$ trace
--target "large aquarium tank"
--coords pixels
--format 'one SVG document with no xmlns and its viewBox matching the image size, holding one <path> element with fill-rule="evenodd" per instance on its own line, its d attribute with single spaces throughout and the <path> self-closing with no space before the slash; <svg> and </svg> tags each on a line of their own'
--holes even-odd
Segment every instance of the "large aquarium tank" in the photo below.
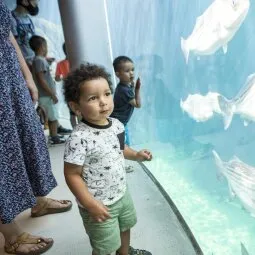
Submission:
<svg viewBox="0 0 255 255">
<path fill-rule="evenodd" d="M 126 55 L 134 61 L 136 77 L 141 79 L 141 91 L 142 107 L 135 110 L 129 125 L 131 144 L 136 148 L 149 148 L 153 153 L 153 160 L 144 164 L 157 179 L 172 199 L 188 225 L 205 255 L 240 255 L 255 254 L 255 126 L 253 122 L 255 118 L 255 47 L 255 4 L 253 0 L 106 0 L 113 56 Z M 59 60 L 65 58 L 62 51 L 63 35 L 57 1 L 43 0 L 40 4 L 40 15 L 34 19 L 37 33 L 47 38 L 49 46 L 49 54 Z M 60 121 L 67 124 L 69 120 L 68 110 L 61 95 L 61 83 L 58 87 Z M 10 9 L 14 8 L 16 0 L 5 0 Z"/>
<path fill-rule="evenodd" d="M 255 141 L 255 127 L 253 122 L 255 115 L 255 81 L 252 75 L 255 71 L 255 1 L 241 0 L 135 0 L 129 1 L 107 0 L 108 12 L 113 53 L 114 57 L 126 55 L 132 58 L 135 64 L 136 73 L 141 79 L 141 88 L 142 108 L 135 110 L 130 122 L 129 128 L 132 144 L 138 147 L 150 148 L 154 155 L 153 161 L 145 164 L 171 197 L 189 226 L 204 253 L 208 255 L 226 255 L 255 254 L 255 159 L 254 155 Z M 180 42 L 183 37 L 183 46 Z"/>
</svg>

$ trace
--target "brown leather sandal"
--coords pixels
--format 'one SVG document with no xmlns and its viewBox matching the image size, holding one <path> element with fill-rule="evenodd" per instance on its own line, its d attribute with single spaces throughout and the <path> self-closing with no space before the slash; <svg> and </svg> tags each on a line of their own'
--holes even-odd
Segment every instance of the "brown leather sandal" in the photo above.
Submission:
<svg viewBox="0 0 255 255">
<path fill-rule="evenodd" d="M 48 214 L 52 214 L 65 212 L 70 210 L 72 207 L 72 202 L 69 200 L 57 200 L 49 198 L 47 198 L 46 202 L 40 207 L 39 208 L 36 212 L 31 211 L 31 217 L 38 217 L 43 216 Z M 52 201 L 56 201 L 62 204 L 64 204 L 67 206 L 63 207 L 52 207 L 51 203 Z"/>
<path fill-rule="evenodd" d="M 41 254 L 45 252 L 51 248 L 54 242 L 53 240 L 51 241 L 50 242 L 45 239 L 41 237 L 37 238 L 33 237 L 28 233 L 23 232 L 20 236 L 19 235 L 16 241 L 12 243 L 11 242 L 6 246 L 5 247 L 5 252 L 9 254 L 24 255 L 37 255 Z M 17 250 L 20 245 L 25 244 L 38 244 L 42 243 L 42 242 L 46 244 L 46 246 L 40 248 L 39 246 L 36 251 L 24 252 L 18 252 Z"/>
</svg>

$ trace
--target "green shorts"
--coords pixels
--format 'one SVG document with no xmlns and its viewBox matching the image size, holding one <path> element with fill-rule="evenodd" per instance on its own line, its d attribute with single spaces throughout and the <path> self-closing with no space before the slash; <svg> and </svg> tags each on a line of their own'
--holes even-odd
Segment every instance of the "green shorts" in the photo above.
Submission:
<svg viewBox="0 0 255 255">
<path fill-rule="evenodd" d="M 127 188 L 125 195 L 118 201 L 112 205 L 108 206 L 111 218 L 101 223 L 93 221 L 93 220 L 85 209 L 79 207 L 80 214 L 82 218 L 84 225 L 86 231 L 90 239 L 91 245 L 95 254 L 100 255 L 106 255 L 116 251 L 120 248 L 121 245 L 120 232 L 124 232 L 132 228 L 136 224 L 137 220 L 136 213 L 132 199 Z"/>
</svg>

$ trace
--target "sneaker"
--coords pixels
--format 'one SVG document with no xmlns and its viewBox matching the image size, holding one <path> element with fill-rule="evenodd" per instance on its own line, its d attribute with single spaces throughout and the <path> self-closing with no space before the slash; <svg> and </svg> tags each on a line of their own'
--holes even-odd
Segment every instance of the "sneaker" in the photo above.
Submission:
<svg viewBox="0 0 255 255">
<path fill-rule="evenodd" d="M 126 166 L 125 169 L 126 173 L 130 173 L 134 171 L 134 167 L 129 165 L 130 166 Z"/>
<path fill-rule="evenodd" d="M 129 248 L 128 255 L 152 255 L 152 253 L 148 251 L 145 250 L 135 249 L 134 248 L 130 246 Z"/>
<path fill-rule="evenodd" d="M 61 144 L 65 143 L 65 140 L 63 139 L 61 139 L 57 136 L 52 137 L 50 138 L 50 142 L 52 145 Z"/>
<path fill-rule="evenodd" d="M 61 126 L 59 126 L 57 130 L 57 133 L 65 135 L 65 134 L 69 134 L 73 131 L 71 129 L 67 129 Z"/>
</svg>

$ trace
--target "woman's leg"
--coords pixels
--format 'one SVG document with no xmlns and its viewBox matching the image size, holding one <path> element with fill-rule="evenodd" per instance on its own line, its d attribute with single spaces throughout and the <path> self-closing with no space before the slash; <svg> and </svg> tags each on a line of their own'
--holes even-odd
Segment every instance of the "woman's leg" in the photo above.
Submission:
<svg viewBox="0 0 255 255">
<path fill-rule="evenodd" d="M 11 223 L 7 224 L 2 224 L 0 220 L 0 231 L 3 235 L 5 239 L 5 246 L 8 247 L 9 247 L 16 242 L 17 238 L 24 232 L 18 225 L 14 220 Z M 24 252 L 37 251 L 41 249 L 46 247 L 48 244 L 53 242 L 54 241 L 50 238 L 47 239 L 45 238 L 42 239 L 44 240 L 39 243 L 31 244 L 21 244 L 17 247 L 16 252 Z M 31 238 L 36 239 L 40 239 L 40 237 L 36 236 L 28 236 Z"/>
</svg>

